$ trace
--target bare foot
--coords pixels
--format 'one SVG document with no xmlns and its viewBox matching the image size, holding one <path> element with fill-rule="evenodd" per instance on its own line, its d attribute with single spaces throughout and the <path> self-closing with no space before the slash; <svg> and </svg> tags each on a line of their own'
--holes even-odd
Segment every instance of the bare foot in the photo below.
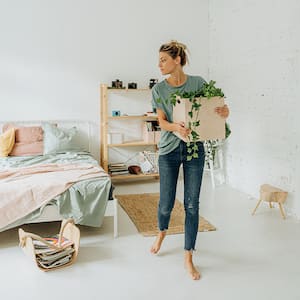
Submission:
<svg viewBox="0 0 300 300">
<path fill-rule="evenodd" d="M 153 254 L 157 254 L 160 249 L 162 243 L 166 235 L 166 230 L 162 231 L 160 231 L 157 236 L 156 239 L 151 248 L 150 251 Z"/>
<path fill-rule="evenodd" d="M 190 251 L 186 251 L 185 258 L 185 267 L 187 270 L 189 274 L 193 280 L 199 280 L 201 276 L 199 271 L 196 268 L 193 263 L 192 258 L 192 252 Z"/>
</svg>

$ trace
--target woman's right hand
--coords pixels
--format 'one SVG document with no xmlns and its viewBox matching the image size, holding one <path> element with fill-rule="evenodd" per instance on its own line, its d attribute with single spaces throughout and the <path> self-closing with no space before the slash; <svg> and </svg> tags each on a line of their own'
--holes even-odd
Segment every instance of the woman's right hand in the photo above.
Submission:
<svg viewBox="0 0 300 300">
<path fill-rule="evenodd" d="M 179 122 L 181 123 L 176 123 L 177 126 L 175 127 L 177 127 L 176 130 L 181 136 L 185 138 L 189 135 L 191 131 L 190 129 L 185 127 L 185 123 L 183 122 Z"/>
</svg>

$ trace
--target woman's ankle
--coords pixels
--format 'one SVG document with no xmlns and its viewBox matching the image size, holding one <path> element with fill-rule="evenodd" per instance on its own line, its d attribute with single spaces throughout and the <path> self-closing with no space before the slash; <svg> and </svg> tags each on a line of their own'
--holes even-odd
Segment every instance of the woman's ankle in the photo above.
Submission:
<svg viewBox="0 0 300 300">
<path fill-rule="evenodd" d="M 166 230 L 162 231 L 158 231 L 160 232 L 158 233 L 155 241 L 150 250 L 152 252 L 150 253 L 156 254 L 158 253 L 161 247 L 163 241 L 166 235 Z"/>
<path fill-rule="evenodd" d="M 165 230 L 161 230 L 163 231 L 159 231 L 158 236 L 164 238 L 166 236 L 166 232 L 168 231 Z"/>
<path fill-rule="evenodd" d="M 186 263 L 187 262 L 192 262 L 193 256 L 193 250 L 185 250 L 185 255 L 184 255 Z"/>
</svg>

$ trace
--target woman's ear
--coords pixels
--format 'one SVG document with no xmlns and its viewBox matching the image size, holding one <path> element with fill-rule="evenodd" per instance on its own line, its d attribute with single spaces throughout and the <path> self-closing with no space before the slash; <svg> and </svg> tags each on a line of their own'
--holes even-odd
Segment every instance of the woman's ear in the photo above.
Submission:
<svg viewBox="0 0 300 300">
<path fill-rule="evenodd" d="M 178 56 L 175 58 L 175 62 L 177 65 L 181 63 L 181 58 L 182 57 Z"/>
</svg>

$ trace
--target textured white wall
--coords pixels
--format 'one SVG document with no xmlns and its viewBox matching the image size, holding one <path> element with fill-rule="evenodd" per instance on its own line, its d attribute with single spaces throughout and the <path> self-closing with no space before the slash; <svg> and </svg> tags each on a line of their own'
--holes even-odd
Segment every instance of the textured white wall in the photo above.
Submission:
<svg viewBox="0 0 300 300">
<path fill-rule="evenodd" d="M 168 1 L 152 0 L 118 0 L 110 1 L 88 0 L 84 1 L 78 0 L 12 0 L 0 2 L 0 120 L 80 119 L 93 121 L 100 124 L 99 83 L 109 83 L 117 77 L 125 82 L 134 81 L 141 87 L 147 86 L 150 78 L 160 78 L 158 67 L 158 49 L 161 44 L 172 39 L 177 39 L 187 44 L 191 52 L 191 64 L 187 71 L 192 74 L 201 74 L 206 78 L 208 67 L 208 1 L 186 0 L 183 5 L 181 0 Z"/>
<path fill-rule="evenodd" d="M 232 135 L 228 142 L 227 161 L 228 183 L 234 187 L 251 195 L 258 198 L 259 186 L 263 183 L 269 183 L 285 189 L 290 193 L 287 204 L 288 211 L 300 217 L 299 162 L 299 146 L 300 76 L 300 54 L 299 49 L 300 23 L 298 15 L 300 10 L 300 2 L 296 0 L 279 1 L 269 0 L 262 1 L 256 0 L 239 1 L 235 0 L 221 1 L 211 0 L 209 4 L 209 77 L 216 80 L 218 85 L 224 89 L 231 111 L 229 122 L 232 128 Z"/>
</svg>

